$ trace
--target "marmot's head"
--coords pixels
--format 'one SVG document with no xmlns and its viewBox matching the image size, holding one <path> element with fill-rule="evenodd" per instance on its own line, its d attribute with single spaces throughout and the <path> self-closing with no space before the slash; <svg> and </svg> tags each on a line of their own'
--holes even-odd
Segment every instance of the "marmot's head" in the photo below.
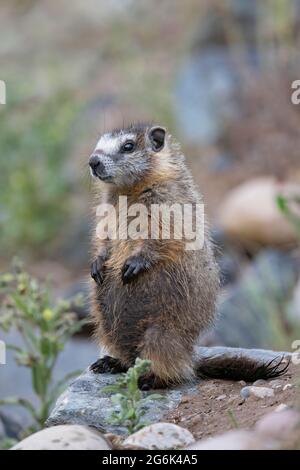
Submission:
<svg viewBox="0 0 300 470">
<path fill-rule="evenodd" d="M 90 169 L 93 176 L 105 182 L 114 184 L 121 187 L 134 185 L 141 181 L 145 176 L 150 175 L 155 163 L 155 157 L 158 157 L 160 152 L 167 146 L 166 137 L 166 130 L 160 126 L 138 125 L 134 125 L 125 129 L 120 129 L 104 134 L 99 140 L 94 151 L 89 160 Z"/>
</svg>

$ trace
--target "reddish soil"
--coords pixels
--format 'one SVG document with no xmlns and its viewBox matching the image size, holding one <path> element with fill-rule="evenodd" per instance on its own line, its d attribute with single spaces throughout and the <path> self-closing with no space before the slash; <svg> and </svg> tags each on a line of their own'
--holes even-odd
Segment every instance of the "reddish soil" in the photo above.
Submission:
<svg viewBox="0 0 300 470">
<path fill-rule="evenodd" d="M 299 387 L 296 385 L 299 380 L 300 374 L 300 367 L 293 365 L 285 375 L 278 379 L 282 383 L 280 388 L 274 389 L 275 397 L 259 399 L 254 397 L 250 397 L 243 401 L 240 395 L 240 390 L 246 385 L 239 382 L 235 382 L 219 380 L 211 380 L 203 382 L 198 386 L 199 393 L 192 395 L 187 395 L 182 398 L 181 402 L 176 410 L 169 414 L 168 421 L 175 423 L 189 429 L 196 439 L 200 439 L 210 437 L 237 428 L 250 428 L 265 414 L 276 409 L 281 404 L 285 404 L 291 406 L 298 406 L 300 402 Z M 284 391 L 281 388 L 288 383 L 293 386 Z M 260 386 L 271 387 L 270 380 Z"/>
</svg>

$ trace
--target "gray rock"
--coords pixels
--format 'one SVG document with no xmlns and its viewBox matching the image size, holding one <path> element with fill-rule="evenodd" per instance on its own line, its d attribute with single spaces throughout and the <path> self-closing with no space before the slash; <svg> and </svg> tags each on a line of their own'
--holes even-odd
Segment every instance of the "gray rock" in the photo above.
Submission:
<svg viewBox="0 0 300 470">
<path fill-rule="evenodd" d="M 104 374 L 94 374 L 90 370 L 86 370 L 82 375 L 77 378 L 59 398 L 53 410 L 46 423 L 47 426 L 66 424 L 78 424 L 92 426 L 103 432 L 108 432 L 116 434 L 125 434 L 125 429 L 120 426 L 109 424 L 109 416 L 113 408 L 108 394 L 101 394 L 101 390 L 106 386 L 116 382 L 118 375 Z M 164 400 L 149 401 L 145 406 L 145 419 L 150 423 L 161 422 L 166 414 L 177 407 L 183 396 L 197 393 L 200 390 L 195 386 L 202 381 L 198 379 L 193 383 L 185 384 L 170 389 L 159 391 L 167 398 Z M 196 356 L 202 358 L 229 356 L 233 358 L 239 356 L 254 357 L 264 361 L 269 361 L 280 355 L 290 353 L 279 353 L 270 351 L 258 350 L 251 350 L 236 348 L 213 347 L 211 348 L 202 347 L 198 348 Z M 144 392 L 146 396 L 148 392 Z"/>
<path fill-rule="evenodd" d="M 81 376 L 72 383 L 66 391 L 59 398 L 51 414 L 46 423 L 47 426 L 69 423 L 93 426 L 103 432 L 110 432 L 116 434 L 125 434 L 127 430 L 117 425 L 109 424 L 109 416 L 113 408 L 108 394 L 102 394 L 101 391 L 104 387 L 115 383 L 119 375 L 103 374 L 95 374 L 87 369 Z M 180 401 L 182 396 L 188 393 L 196 393 L 196 386 L 186 384 L 175 389 L 159 392 L 167 398 L 164 400 L 149 401 L 145 406 L 145 420 L 152 423 L 160 421 L 165 414 L 175 408 Z"/>
<path fill-rule="evenodd" d="M 199 26 L 194 38 L 189 59 L 184 63 L 179 71 L 175 93 L 176 98 L 175 107 L 178 126 L 186 140 L 194 144 L 201 143 L 210 144 L 218 142 L 226 130 L 226 123 L 231 115 L 237 116 L 240 108 L 238 97 L 243 79 L 243 64 L 254 74 L 257 68 L 258 55 L 255 46 L 256 5 L 251 1 L 251 9 L 245 6 L 247 2 L 240 0 L 230 1 L 229 9 L 231 18 L 227 20 L 238 24 L 241 35 L 245 40 L 242 47 L 233 44 L 228 48 L 230 40 L 226 26 L 226 16 L 212 8 L 201 18 Z"/>
<path fill-rule="evenodd" d="M 249 398 L 250 394 L 249 387 L 245 386 L 247 387 L 243 387 L 240 392 L 241 397 L 244 399 L 245 399 Z"/>
<path fill-rule="evenodd" d="M 6 436 L 4 425 L 0 417 L 0 440 L 4 439 Z"/>
<path fill-rule="evenodd" d="M 233 283 L 237 280 L 240 273 L 241 268 L 240 263 L 241 260 L 236 256 L 228 253 L 224 253 L 217 258 L 218 266 L 219 264 L 220 274 L 221 286 L 223 287 Z"/>
<path fill-rule="evenodd" d="M 175 105 L 175 117 L 177 118 L 178 126 L 182 133 L 185 140 L 194 144 L 204 143 L 209 144 L 217 142 L 220 138 L 223 132 L 224 128 L 223 124 L 225 111 L 232 114 L 234 105 L 233 96 L 236 84 L 236 69 L 228 51 L 221 46 L 212 46 L 208 50 L 204 50 L 199 54 L 193 54 L 189 60 L 184 63 L 182 68 L 179 72 L 175 94 L 176 98 Z"/>
<path fill-rule="evenodd" d="M 297 283 L 294 290 L 290 308 L 291 314 L 293 317 L 294 318 L 300 320 L 300 279 L 298 279 Z"/>
<path fill-rule="evenodd" d="M 274 327 L 278 338 L 282 338 L 282 327 L 276 327 L 275 323 L 280 325 L 280 321 L 286 321 L 292 329 L 297 323 L 289 316 L 289 306 L 294 287 L 296 283 L 300 266 L 290 254 L 271 249 L 266 249 L 261 251 L 232 288 L 228 288 L 225 298 L 221 298 L 218 306 L 219 318 L 216 328 L 216 332 L 219 342 L 228 346 L 241 346 L 251 348 L 274 347 Z M 278 323 L 274 322 L 274 315 L 278 315 Z M 281 314 L 284 320 L 279 317 L 277 311 Z"/>
<path fill-rule="evenodd" d="M 254 45 L 257 37 L 257 30 L 258 4 L 257 0 L 254 0 L 250 3 L 244 0 L 228 0 L 227 5 L 227 11 L 221 10 L 220 11 L 216 8 L 208 9 L 204 15 L 201 15 L 199 26 L 194 40 L 193 49 L 197 51 L 200 51 L 209 46 L 216 45 L 222 45 L 228 48 L 228 43 L 229 39 L 228 34 L 228 29 L 226 26 L 226 14 L 230 15 L 230 19 L 234 24 L 238 24 L 241 36 L 235 39 L 243 42 L 243 45 L 249 44 Z"/>
<path fill-rule="evenodd" d="M 220 226 L 216 225 L 211 229 L 211 237 L 215 248 L 214 253 L 219 267 L 220 273 L 220 278 L 221 286 L 223 287 L 233 283 L 240 279 L 242 268 L 245 264 L 247 262 L 247 258 L 245 257 L 244 253 L 240 253 L 237 249 L 227 237 L 223 229 Z"/>
</svg>

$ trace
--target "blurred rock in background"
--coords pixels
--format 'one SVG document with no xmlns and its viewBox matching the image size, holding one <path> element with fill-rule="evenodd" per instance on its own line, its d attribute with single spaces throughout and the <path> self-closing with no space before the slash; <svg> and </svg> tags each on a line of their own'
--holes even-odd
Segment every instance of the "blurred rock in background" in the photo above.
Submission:
<svg viewBox="0 0 300 470">
<path fill-rule="evenodd" d="M 237 98 L 242 85 L 245 69 L 251 68 L 251 73 L 255 73 L 257 65 L 256 31 L 257 25 L 257 1 L 249 3 L 240 0 L 228 1 L 226 8 L 212 6 L 200 19 L 193 40 L 189 57 L 184 61 L 178 74 L 176 90 L 176 113 L 177 125 L 181 132 L 184 139 L 193 144 L 216 144 L 223 138 L 226 131 L 226 123 L 229 117 L 233 118 L 238 116 L 239 103 Z"/>
<path fill-rule="evenodd" d="M 290 247 L 295 247 L 299 242 L 299 237 L 296 228 L 286 216 L 280 211 L 276 202 L 276 196 L 281 195 L 288 197 L 295 197 L 300 199 L 300 184 L 276 181 L 274 178 L 266 177 L 263 177 L 249 180 L 230 191 L 220 205 L 218 221 L 226 236 L 233 239 L 237 243 L 253 251 L 265 246 Z"/>
<path fill-rule="evenodd" d="M 300 273 L 300 267 L 299 258 L 294 259 L 291 254 L 273 250 L 263 250 L 257 255 L 238 281 L 225 291 L 224 296 L 219 303 L 219 320 L 216 327 L 218 340 L 228 346 L 237 346 L 262 348 L 271 346 L 275 349 L 290 349 L 293 339 L 299 337 L 300 331 L 299 317 L 292 316 L 293 306 L 293 297 Z"/>
</svg>

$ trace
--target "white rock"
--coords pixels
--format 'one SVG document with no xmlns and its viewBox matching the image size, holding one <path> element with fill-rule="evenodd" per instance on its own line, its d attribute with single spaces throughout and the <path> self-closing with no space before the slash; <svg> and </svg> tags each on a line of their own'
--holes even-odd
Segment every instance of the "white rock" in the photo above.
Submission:
<svg viewBox="0 0 300 470">
<path fill-rule="evenodd" d="M 60 425 L 44 429 L 26 438 L 14 446 L 11 450 L 109 450 L 110 447 L 102 435 L 97 431 L 95 429 L 79 425 Z"/>
<path fill-rule="evenodd" d="M 257 398 L 262 399 L 275 396 L 274 395 L 274 390 L 270 388 L 266 387 L 259 387 L 251 386 L 249 387 L 250 397 L 251 395 Z"/>
<path fill-rule="evenodd" d="M 182 448 L 187 446 L 194 442 L 194 437 L 188 430 L 171 423 L 156 423 L 145 427 L 130 436 L 124 441 L 123 446 L 125 448 L 130 448 L 132 447 L 140 449 L 157 449 L 161 450 L 166 449 L 171 449 Z"/>
<path fill-rule="evenodd" d="M 293 387 L 293 385 L 289 383 L 288 383 L 286 384 L 285 384 L 282 390 L 285 391 L 288 389 L 294 388 Z"/>
<path fill-rule="evenodd" d="M 300 194 L 300 186 L 296 184 L 286 183 L 278 183 L 273 177 L 264 177 L 251 180 L 244 183 L 235 188 L 229 193 L 220 207 L 219 222 L 226 234 L 237 239 L 245 245 L 252 246 L 257 244 L 270 245 L 296 244 L 298 240 L 296 232 L 294 227 L 280 211 L 276 204 L 276 197 L 278 193 L 282 193 L 286 195 L 295 194 Z"/>
<path fill-rule="evenodd" d="M 226 394 L 223 394 L 219 396 L 215 399 L 217 400 L 219 400 L 217 401 L 223 400 L 227 397 Z"/>
</svg>

